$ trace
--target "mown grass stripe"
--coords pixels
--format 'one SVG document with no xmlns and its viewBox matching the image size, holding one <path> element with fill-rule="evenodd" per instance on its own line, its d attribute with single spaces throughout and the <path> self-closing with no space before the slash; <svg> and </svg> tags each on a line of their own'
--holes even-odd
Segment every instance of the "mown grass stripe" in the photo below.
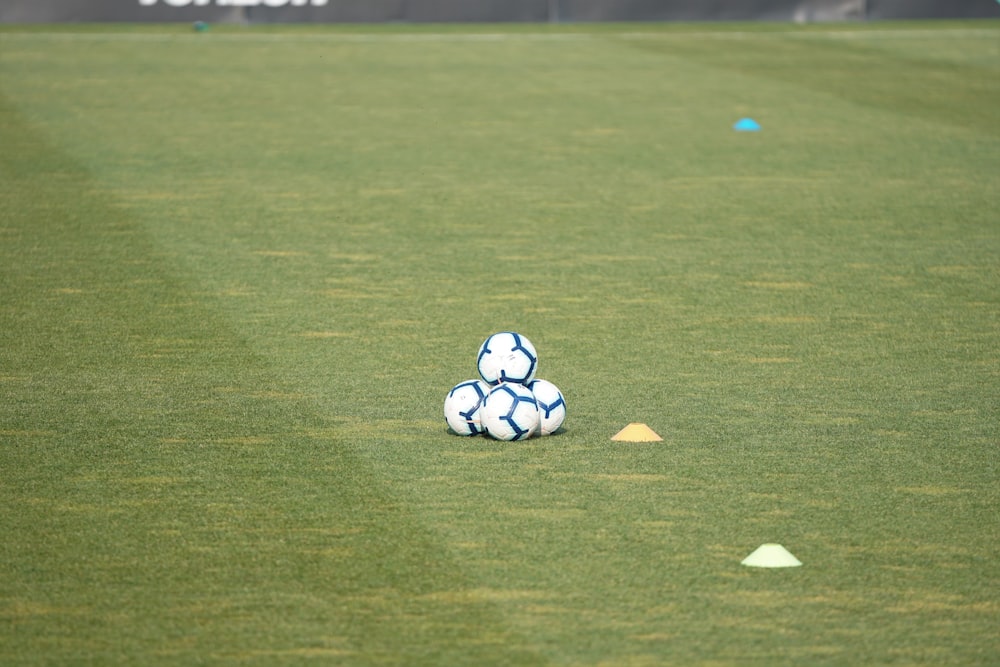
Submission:
<svg viewBox="0 0 1000 667">
<path fill-rule="evenodd" d="M 540 664 L 485 597 L 435 602 L 433 596 L 470 583 L 461 566 L 347 442 L 352 435 L 333 425 L 304 394 L 289 389 L 281 374 L 211 310 L 213 301 L 163 257 L 130 216 L 73 160 L 43 140 L 16 110 L 0 99 L 0 171 L 9 241 L 0 251 L 2 365 L 9 380 L 0 384 L 0 497 L 7 509 L 0 522 L 0 620 L 0 663 L 23 664 L 38 658 L 63 661 L 84 655 L 98 662 L 191 662 L 283 656 L 328 657 L 374 656 L 393 645 L 419 665 L 462 662 Z M 143 354 L 166 339 L 186 342 L 167 356 Z M 70 295 L 51 288 L 52 283 L 82 285 Z M 434 645 L 440 632 L 450 635 L 449 646 Z M 486 633 L 503 639 L 485 646 L 480 640 Z"/>
</svg>

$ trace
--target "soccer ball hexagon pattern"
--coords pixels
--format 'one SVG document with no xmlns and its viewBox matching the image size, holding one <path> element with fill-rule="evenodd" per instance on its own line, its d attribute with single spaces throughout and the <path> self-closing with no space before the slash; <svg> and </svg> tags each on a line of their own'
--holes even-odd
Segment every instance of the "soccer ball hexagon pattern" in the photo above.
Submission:
<svg viewBox="0 0 1000 667">
<path fill-rule="evenodd" d="M 540 418 L 537 403 L 530 389 L 521 384 L 504 382 L 492 387 L 484 400 L 480 410 L 481 424 L 488 434 L 495 439 L 509 441 L 526 439 L 532 436 L 538 430 Z"/>
<path fill-rule="evenodd" d="M 550 436 L 561 428 L 567 413 L 566 401 L 557 386 L 549 381 L 535 378 L 538 362 L 538 355 L 532 343 L 523 335 L 510 331 L 491 334 L 480 346 L 476 361 L 481 379 L 466 380 L 454 386 L 444 399 L 444 415 L 450 431 L 460 436 L 473 436 L 483 434 L 498 440 L 509 441 L 526 439 L 536 435 Z"/>
<path fill-rule="evenodd" d="M 444 415 L 449 427 L 458 435 L 476 435 L 482 432 L 479 414 L 482 403 L 491 387 L 478 378 L 462 382 L 453 387 L 446 397 L 444 403 Z"/>
<path fill-rule="evenodd" d="M 481 378 L 490 385 L 495 385 L 501 382 L 512 382 L 526 384 L 534 378 L 538 362 L 536 350 L 527 338 L 515 332 L 500 332 L 492 335 L 485 340 L 480 347 L 477 359 L 477 365 Z"/>
<path fill-rule="evenodd" d="M 543 379 L 536 379 L 527 385 L 535 397 L 539 410 L 540 418 L 539 433 L 544 436 L 550 435 L 559 429 L 565 419 L 567 407 L 563 395 L 555 384 Z"/>
</svg>

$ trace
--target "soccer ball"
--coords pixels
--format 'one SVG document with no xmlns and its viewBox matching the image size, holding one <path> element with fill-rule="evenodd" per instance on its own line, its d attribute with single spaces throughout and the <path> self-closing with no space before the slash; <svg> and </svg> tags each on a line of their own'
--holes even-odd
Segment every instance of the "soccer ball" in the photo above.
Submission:
<svg viewBox="0 0 1000 667">
<path fill-rule="evenodd" d="M 509 441 L 527 439 L 537 432 L 540 421 L 539 410 L 534 396 L 528 388 L 521 384 L 505 382 L 491 388 L 480 409 L 481 425 L 489 435 L 495 439 Z"/>
<path fill-rule="evenodd" d="M 537 379 L 527 385 L 535 397 L 538 406 L 540 417 L 539 431 L 542 436 L 552 435 L 562 424 L 566 418 L 567 407 L 563 396 L 557 386 L 547 380 Z"/>
<path fill-rule="evenodd" d="M 480 434 L 484 431 L 480 424 L 480 417 L 479 413 L 483 402 L 491 387 L 481 380 L 475 379 L 462 382 L 453 387 L 446 397 L 444 403 L 444 415 L 449 427 L 458 435 L 469 436 Z"/>
<path fill-rule="evenodd" d="M 518 333 L 510 332 L 500 332 L 492 335 L 485 340 L 479 350 L 477 361 L 478 373 L 487 384 L 494 385 L 503 382 L 513 382 L 527 385 L 534 377 L 537 366 L 537 355 L 534 347 L 528 339 Z"/>
</svg>

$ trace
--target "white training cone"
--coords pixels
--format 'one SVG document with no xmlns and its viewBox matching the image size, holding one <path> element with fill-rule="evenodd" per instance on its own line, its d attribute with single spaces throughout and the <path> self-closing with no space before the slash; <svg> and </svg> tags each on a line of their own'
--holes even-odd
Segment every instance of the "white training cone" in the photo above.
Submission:
<svg viewBox="0 0 1000 667">
<path fill-rule="evenodd" d="M 780 544 L 769 543 L 762 545 L 742 561 L 742 565 L 753 567 L 777 568 L 784 567 L 794 567 L 803 565 L 800 561 Z"/>
</svg>

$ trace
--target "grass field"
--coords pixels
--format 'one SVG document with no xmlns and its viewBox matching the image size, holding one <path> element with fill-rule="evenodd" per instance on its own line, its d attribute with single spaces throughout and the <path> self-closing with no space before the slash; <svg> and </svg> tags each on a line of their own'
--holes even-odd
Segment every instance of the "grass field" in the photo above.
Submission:
<svg viewBox="0 0 1000 667">
<path fill-rule="evenodd" d="M 605 665 L 985 665 L 1000 660 L 1000 23 L 970 22 L 815 26 L 750 25 L 219 27 L 196 35 L 189 26 L 0 27 L 0 504 L 0 664 Z M 539 376 L 560 385 L 570 407 L 563 433 L 513 444 L 449 435 L 440 410 L 450 386 L 475 375 L 475 352 L 487 334 L 508 328 L 529 336 L 540 354 Z M 766 541 L 781 543 L 805 564 L 793 569 L 747 569 L 739 561 Z M 614 443 L 609 438 L 629 422 L 644 422 L 665 438 L 659 443 Z M 742 116 L 758 120 L 761 132 L 733 131 Z"/>
</svg>

